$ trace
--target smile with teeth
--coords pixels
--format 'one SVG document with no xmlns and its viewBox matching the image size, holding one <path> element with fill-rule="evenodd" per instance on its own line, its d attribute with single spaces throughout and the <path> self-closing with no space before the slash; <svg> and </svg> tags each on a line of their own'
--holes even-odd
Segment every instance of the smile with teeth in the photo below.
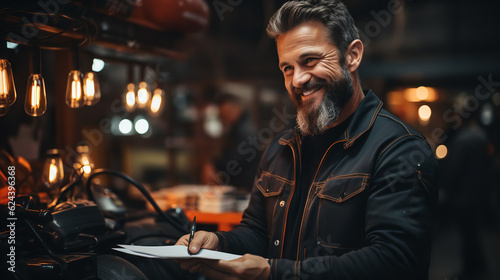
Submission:
<svg viewBox="0 0 500 280">
<path fill-rule="evenodd" d="M 315 88 L 308 91 L 304 91 L 302 94 L 303 96 L 307 96 L 312 94 L 316 92 L 322 88 L 323 87 L 317 87 L 319 88 Z"/>
</svg>

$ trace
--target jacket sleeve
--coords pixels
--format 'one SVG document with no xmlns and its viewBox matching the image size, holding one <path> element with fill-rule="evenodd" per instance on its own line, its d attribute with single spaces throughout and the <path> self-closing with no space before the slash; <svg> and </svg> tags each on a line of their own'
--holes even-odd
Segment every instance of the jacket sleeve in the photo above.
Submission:
<svg viewBox="0 0 500 280">
<path fill-rule="evenodd" d="M 268 247 L 268 241 L 266 217 L 264 202 L 264 197 L 254 184 L 252 191 L 249 206 L 245 211 L 244 210 L 242 221 L 237 227 L 230 231 L 226 232 L 215 232 L 219 239 L 219 250 L 242 255 L 248 253 L 265 257 Z M 259 167 L 256 178 L 259 178 L 262 169 Z"/>
<path fill-rule="evenodd" d="M 437 163 L 430 148 L 424 139 L 414 136 L 407 136 L 386 147 L 379 155 L 373 170 L 366 207 L 365 222 L 365 247 L 339 256 L 319 256 L 308 258 L 302 261 L 296 261 L 281 259 L 270 260 L 271 268 L 271 279 L 416 279 L 427 279 L 430 256 L 431 234 L 435 205 L 437 201 L 437 191 L 434 186 Z"/>
</svg>

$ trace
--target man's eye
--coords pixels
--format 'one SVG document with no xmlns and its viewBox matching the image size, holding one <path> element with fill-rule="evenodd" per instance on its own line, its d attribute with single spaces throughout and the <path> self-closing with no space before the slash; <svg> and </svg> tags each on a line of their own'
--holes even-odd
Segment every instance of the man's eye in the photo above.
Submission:
<svg viewBox="0 0 500 280">
<path fill-rule="evenodd" d="M 289 72 L 293 69 L 292 68 L 291 66 L 286 66 L 282 68 L 282 72 L 285 73 Z"/>
<path fill-rule="evenodd" d="M 314 58 L 306 58 L 305 63 L 305 64 L 309 66 L 313 64 L 314 64 L 314 62 L 318 59 Z"/>
</svg>

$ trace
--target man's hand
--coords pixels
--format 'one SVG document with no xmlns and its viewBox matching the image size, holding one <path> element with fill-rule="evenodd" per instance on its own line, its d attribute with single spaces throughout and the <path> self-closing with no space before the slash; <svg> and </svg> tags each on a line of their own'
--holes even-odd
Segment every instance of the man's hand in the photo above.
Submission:
<svg viewBox="0 0 500 280">
<path fill-rule="evenodd" d="M 200 266 L 197 271 L 214 280 L 224 279 L 235 280 L 244 280 L 248 279 L 267 280 L 270 278 L 270 266 L 267 259 L 255 255 L 245 254 L 245 255 L 237 259 L 230 261 L 221 261 L 205 260 L 200 263 Z"/>
<path fill-rule="evenodd" d="M 206 249 L 217 250 L 218 246 L 218 236 L 214 233 L 203 231 L 196 231 L 190 245 L 189 250 L 192 254 L 197 254 L 201 248 Z M 183 270 L 187 270 L 192 273 L 196 273 L 200 268 L 202 263 L 202 259 L 180 259 L 175 261 L 180 264 L 180 266 Z M 177 241 L 175 245 L 181 245 L 188 246 L 190 234 L 186 234 Z"/>
</svg>

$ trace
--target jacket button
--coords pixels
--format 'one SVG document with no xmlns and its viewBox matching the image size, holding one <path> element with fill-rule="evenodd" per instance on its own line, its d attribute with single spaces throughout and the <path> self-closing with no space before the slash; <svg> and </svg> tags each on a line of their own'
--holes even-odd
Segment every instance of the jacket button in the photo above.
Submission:
<svg viewBox="0 0 500 280">
<path fill-rule="evenodd" d="M 276 247 L 279 246 L 280 242 L 279 240 L 275 240 L 274 243 L 274 244 Z"/>
<path fill-rule="evenodd" d="M 285 203 L 285 201 L 283 200 L 281 201 L 280 202 L 280 207 L 284 207 Z"/>
</svg>

